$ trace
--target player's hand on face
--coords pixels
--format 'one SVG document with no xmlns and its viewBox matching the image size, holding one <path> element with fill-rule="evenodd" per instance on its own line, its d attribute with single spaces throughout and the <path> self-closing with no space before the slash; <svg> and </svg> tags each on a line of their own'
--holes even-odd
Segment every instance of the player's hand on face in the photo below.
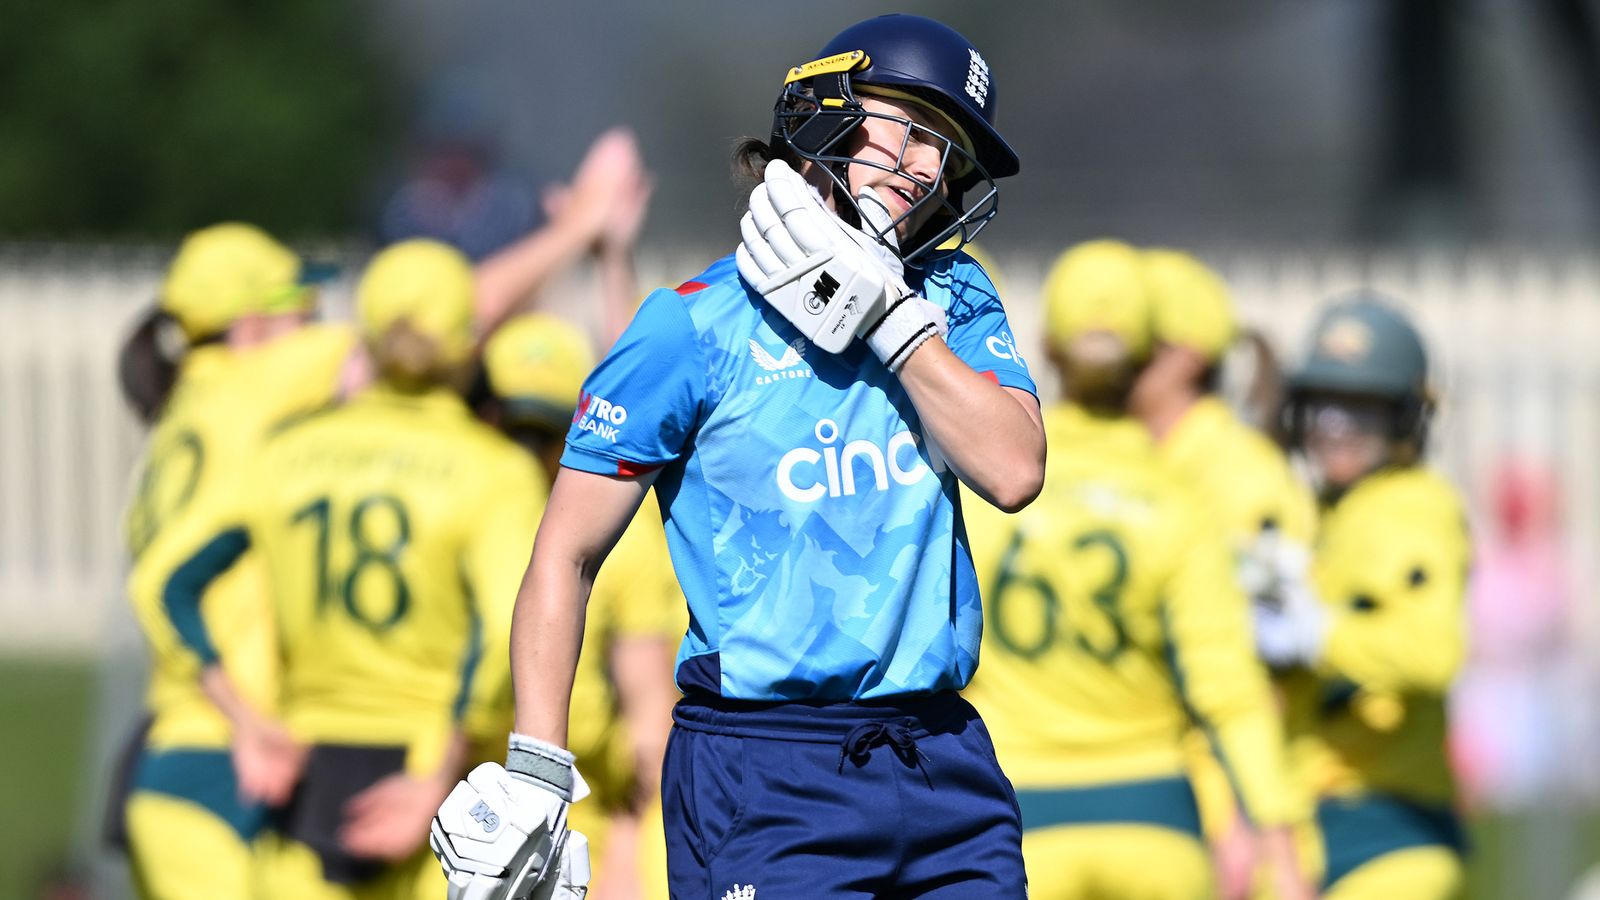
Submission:
<svg viewBox="0 0 1600 900">
<path fill-rule="evenodd" d="M 880 326 L 893 312 L 896 325 L 904 324 L 913 332 L 942 332 L 943 311 L 914 295 L 905 283 L 897 249 L 840 220 L 806 181 L 780 159 L 768 164 L 763 182 L 751 193 L 750 209 L 741 221 L 742 241 L 735 255 L 739 271 L 746 281 L 813 344 L 827 352 L 842 352 L 859 334 L 892 370 L 897 369 L 907 335 L 897 326 L 879 337 Z M 857 200 L 868 230 L 893 238 L 889 212 L 869 188 Z"/>
<path fill-rule="evenodd" d="M 237 778 L 241 798 L 249 802 L 262 802 L 277 808 L 287 803 L 300 776 L 308 750 L 294 738 L 282 724 L 267 718 L 243 722 L 236 726 L 231 745 L 231 755 Z"/>
<path fill-rule="evenodd" d="M 425 843 L 434 812 L 452 787 L 439 778 L 421 778 L 399 773 L 384 778 L 349 800 L 344 809 L 345 819 L 340 831 L 340 842 L 348 852 L 360 856 L 395 861 L 408 857 Z"/>
</svg>

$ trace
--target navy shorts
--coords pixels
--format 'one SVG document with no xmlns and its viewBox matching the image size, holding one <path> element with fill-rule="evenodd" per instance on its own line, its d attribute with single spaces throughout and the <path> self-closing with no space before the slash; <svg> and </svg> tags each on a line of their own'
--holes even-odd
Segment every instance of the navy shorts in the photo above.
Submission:
<svg viewBox="0 0 1600 900">
<path fill-rule="evenodd" d="M 674 900 L 815 900 L 927 898 L 931 900 L 1020 900 L 1026 896 L 1020 816 L 1012 786 L 1000 770 L 989 735 L 975 710 L 957 695 L 949 693 L 891 703 L 759 704 L 691 696 L 678 703 L 665 759 L 663 794 L 670 891 Z"/>
<path fill-rule="evenodd" d="M 1346 797 L 1329 797 L 1319 800 L 1315 818 L 1324 843 L 1325 865 L 1323 889 L 1327 890 L 1342 878 L 1382 855 L 1413 847 L 1440 846 L 1464 856 L 1467 846 L 1463 828 L 1454 811 L 1448 808 L 1423 805 L 1398 796 L 1379 792 L 1369 792 Z"/>
</svg>

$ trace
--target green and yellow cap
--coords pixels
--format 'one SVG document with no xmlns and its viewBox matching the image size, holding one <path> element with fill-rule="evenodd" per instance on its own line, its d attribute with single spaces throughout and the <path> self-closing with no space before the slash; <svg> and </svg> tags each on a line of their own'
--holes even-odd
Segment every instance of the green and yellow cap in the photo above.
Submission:
<svg viewBox="0 0 1600 900">
<path fill-rule="evenodd" d="M 528 314 L 516 318 L 501 327 L 488 341 L 484 351 L 484 369 L 492 392 L 501 400 L 511 421 L 542 423 L 564 428 L 577 405 L 583 381 L 594 367 L 595 361 L 587 335 L 579 328 L 564 319 L 548 314 Z"/>
<path fill-rule="evenodd" d="M 1078 244 L 1063 253 L 1052 266 L 1044 282 L 1045 319 L 1047 340 L 1060 353 L 1079 337 L 1096 332 L 1108 333 L 1118 338 L 1131 356 L 1138 358 L 1147 357 L 1152 343 L 1151 313 L 1140 252 L 1125 242 L 1101 239 Z"/>
<path fill-rule="evenodd" d="M 257 227 L 243 223 L 221 223 L 190 233 L 183 241 L 161 285 L 159 307 L 177 321 L 191 341 L 219 334 L 237 319 L 247 314 L 296 312 L 308 309 L 313 301 L 313 290 L 300 282 L 301 260 L 291 250 Z"/>
<path fill-rule="evenodd" d="M 1187 252 L 1164 249 L 1152 249 L 1144 252 L 1145 274 L 1153 306 L 1155 337 L 1165 343 L 1190 348 L 1212 362 L 1220 360 L 1236 339 L 1238 327 L 1232 301 L 1226 285 L 1216 273 Z"/>
<path fill-rule="evenodd" d="M 403 319 L 414 330 L 437 341 L 445 362 L 456 365 L 469 359 L 473 346 L 475 279 L 472 265 L 465 255 L 442 242 L 424 239 L 399 242 L 381 251 L 370 263 L 356 288 L 357 314 L 367 339 L 377 339 Z"/>
</svg>

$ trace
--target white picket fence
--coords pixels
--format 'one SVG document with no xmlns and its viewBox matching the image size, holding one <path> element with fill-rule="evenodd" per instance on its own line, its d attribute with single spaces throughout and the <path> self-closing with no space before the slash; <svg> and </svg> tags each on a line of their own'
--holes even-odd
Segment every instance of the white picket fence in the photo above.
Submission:
<svg viewBox="0 0 1600 900">
<path fill-rule="evenodd" d="M 74 247 L 0 246 L 0 654 L 24 650 L 96 652 L 112 641 L 111 627 L 123 627 L 121 509 L 142 435 L 122 403 L 115 381 L 115 350 L 137 311 L 154 293 L 165 251 Z M 1246 321 L 1261 329 L 1291 359 L 1320 299 L 1345 289 L 1371 285 L 1394 294 L 1418 317 L 1436 361 L 1444 400 L 1437 423 L 1434 460 L 1476 499 L 1475 488 L 1500 456 L 1514 452 L 1548 459 L 1560 476 L 1567 526 L 1575 548 L 1600 547 L 1600 355 L 1590 349 L 1600 336 L 1600 266 L 1589 258 L 1551 254 L 1486 253 L 1380 257 L 1348 253 L 1206 255 L 1228 277 Z M 1048 257 L 1000 254 L 1000 271 L 1013 322 L 1025 348 L 1037 349 L 1039 310 L 1035 297 Z M 641 265 L 645 285 L 677 283 L 693 275 L 712 252 L 656 254 Z M 558 307 L 581 311 L 589 285 L 577 280 L 559 293 Z M 348 279 L 331 289 L 331 307 L 348 306 Z"/>
</svg>

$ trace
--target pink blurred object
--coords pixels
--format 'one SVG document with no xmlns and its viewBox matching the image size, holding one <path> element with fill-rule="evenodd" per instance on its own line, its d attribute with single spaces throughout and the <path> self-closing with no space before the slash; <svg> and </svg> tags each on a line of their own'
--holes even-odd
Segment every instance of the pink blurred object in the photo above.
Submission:
<svg viewBox="0 0 1600 900">
<path fill-rule="evenodd" d="M 1499 808 L 1517 808 L 1536 801 L 1557 787 L 1562 745 L 1561 694 L 1572 614 L 1572 581 L 1562 525 L 1558 482 L 1548 463 L 1509 457 L 1494 470 L 1489 492 L 1490 523 L 1478 535 L 1468 599 L 1471 656 L 1453 694 L 1451 748 L 1466 795 L 1476 802 Z"/>
<path fill-rule="evenodd" d="M 1479 539 L 1468 600 L 1474 659 L 1536 662 L 1543 653 L 1561 645 L 1567 621 L 1570 592 L 1560 520 L 1559 496 L 1555 476 L 1548 465 L 1522 459 L 1508 459 L 1501 464 L 1494 475 L 1491 490 L 1492 527 Z"/>
</svg>

